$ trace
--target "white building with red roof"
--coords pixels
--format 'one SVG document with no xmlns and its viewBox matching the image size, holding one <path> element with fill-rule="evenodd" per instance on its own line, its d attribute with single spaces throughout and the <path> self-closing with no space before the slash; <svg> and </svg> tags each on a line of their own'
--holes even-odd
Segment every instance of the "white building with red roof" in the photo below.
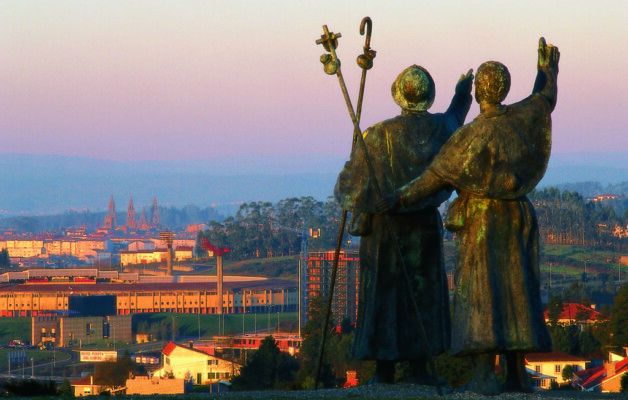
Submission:
<svg viewBox="0 0 628 400">
<path fill-rule="evenodd" d="M 234 376 L 239 374 L 241 365 L 215 356 L 189 346 L 183 346 L 170 341 L 162 351 L 163 357 L 163 369 L 154 372 L 154 376 L 164 377 L 168 376 L 176 379 L 193 380 L 195 384 L 209 384 L 218 382 L 219 380 L 228 381 Z"/>
<path fill-rule="evenodd" d="M 575 372 L 585 370 L 588 360 L 557 351 L 545 353 L 531 353 L 525 355 L 526 367 L 532 379 L 532 383 L 534 387 L 542 389 L 549 389 L 553 380 L 559 385 L 567 383 L 562 377 L 563 369 L 568 365 L 573 366 Z"/>
</svg>

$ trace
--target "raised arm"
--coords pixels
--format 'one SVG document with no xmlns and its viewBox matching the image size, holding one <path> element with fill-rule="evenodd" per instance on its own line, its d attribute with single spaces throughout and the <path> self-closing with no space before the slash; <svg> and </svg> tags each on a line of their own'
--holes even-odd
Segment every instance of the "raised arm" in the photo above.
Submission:
<svg viewBox="0 0 628 400">
<path fill-rule="evenodd" d="M 539 40 L 538 57 L 537 67 L 538 71 L 533 91 L 533 93 L 541 93 L 547 98 L 553 111 L 556 104 L 557 98 L 557 78 L 559 67 L 558 67 L 560 55 L 558 48 L 550 44 L 546 44 L 545 40 L 542 36 Z"/>
<path fill-rule="evenodd" d="M 395 211 L 401 207 L 406 208 L 437 194 L 442 191 L 450 189 L 450 185 L 441 179 L 434 173 L 430 169 L 426 169 L 421 175 L 402 187 L 398 189 L 392 194 L 385 196 L 376 203 L 376 209 L 379 214 L 387 214 Z"/>
<path fill-rule="evenodd" d="M 474 76 L 473 75 L 473 71 L 471 68 L 466 74 L 462 74 L 456 85 L 454 96 L 446 112 L 448 114 L 454 114 L 457 120 L 459 125 L 463 124 L 472 102 L 471 90 Z"/>
</svg>

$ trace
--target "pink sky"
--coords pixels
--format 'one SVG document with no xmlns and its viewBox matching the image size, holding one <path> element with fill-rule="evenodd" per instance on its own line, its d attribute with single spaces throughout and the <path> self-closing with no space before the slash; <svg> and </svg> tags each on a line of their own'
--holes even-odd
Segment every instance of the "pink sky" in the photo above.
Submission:
<svg viewBox="0 0 628 400">
<path fill-rule="evenodd" d="M 238 154 L 349 154 L 352 127 L 336 78 L 325 75 L 318 58 L 325 50 L 314 43 L 326 23 L 331 31 L 343 33 L 338 50 L 351 96 L 356 104 L 360 73 L 354 59 L 361 53 L 365 38 L 359 35 L 360 20 L 367 15 L 373 19 L 372 48 L 377 51 L 374 68 L 368 73 L 362 123 L 363 128 L 400 112 L 390 97 L 390 86 L 398 73 L 411 64 L 420 64 L 431 72 L 438 88 L 433 113 L 445 110 L 459 75 L 489 59 L 501 61 L 511 70 L 513 85 L 506 103 L 516 102 L 529 94 L 536 72 L 536 46 L 540 35 L 561 49 L 558 106 L 554 113 L 554 153 L 628 151 L 625 110 L 628 105 L 628 30 L 625 19 L 628 14 L 628 1 L 603 1 L 319 1 L 13 1 L 0 3 L 0 152 L 73 155 L 119 160 L 202 158 Z M 466 121 L 478 113 L 475 103 Z"/>
</svg>

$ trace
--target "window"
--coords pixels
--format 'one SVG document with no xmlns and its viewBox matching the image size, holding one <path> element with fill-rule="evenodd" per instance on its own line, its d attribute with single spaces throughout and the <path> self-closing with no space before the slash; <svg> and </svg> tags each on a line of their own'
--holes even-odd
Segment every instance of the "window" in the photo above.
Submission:
<svg viewBox="0 0 628 400">
<path fill-rule="evenodd" d="M 555 364 L 555 371 L 556 373 L 560 373 L 561 371 L 561 366 L 557 364 L 556 366 Z"/>
<path fill-rule="evenodd" d="M 541 366 L 539 365 L 535 365 L 535 372 L 540 373 L 541 373 Z"/>
</svg>

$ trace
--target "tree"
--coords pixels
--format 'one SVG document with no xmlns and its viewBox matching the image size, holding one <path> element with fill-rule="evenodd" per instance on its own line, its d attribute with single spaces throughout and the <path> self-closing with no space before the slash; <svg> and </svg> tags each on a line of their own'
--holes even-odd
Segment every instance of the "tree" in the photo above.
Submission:
<svg viewBox="0 0 628 400">
<path fill-rule="evenodd" d="M 615 298 L 615 304 L 613 308 L 609 324 L 609 330 L 612 335 L 612 345 L 622 347 L 628 346 L 628 285 L 624 285 L 620 289 L 617 296 Z"/>
<path fill-rule="evenodd" d="M 299 367 L 298 363 L 293 357 L 286 353 L 281 352 L 275 340 L 272 336 L 267 336 L 262 342 L 259 348 L 249 359 L 248 364 L 242 367 L 239 375 L 233 378 L 232 382 L 234 390 L 258 390 L 281 389 L 283 385 L 294 381 L 295 375 Z"/>
<path fill-rule="evenodd" d="M 575 369 L 573 365 L 568 364 L 566 365 L 565 365 L 562 371 L 562 379 L 567 382 L 571 383 L 573 379 L 573 375 L 575 371 Z"/>
<path fill-rule="evenodd" d="M 97 363 L 95 366 L 95 377 L 98 382 L 102 382 L 103 386 L 114 387 L 124 386 L 131 372 L 135 371 L 136 365 L 131 359 L 129 353 L 126 351 L 123 357 L 114 362 L 107 362 Z"/>
<path fill-rule="evenodd" d="M 5 268 L 10 267 L 10 260 L 8 250 L 5 248 L 0 251 L 0 267 L 4 267 Z"/>
<path fill-rule="evenodd" d="M 620 393 L 628 393 L 628 374 L 624 373 L 621 378 L 620 383 Z"/>
<path fill-rule="evenodd" d="M 322 334 L 326 312 L 326 302 L 323 296 L 319 295 L 314 297 L 310 300 L 309 315 L 309 319 L 302 330 L 303 341 L 301 347 L 299 355 L 302 363 L 302 367 L 297 375 L 297 380 L 304 388 L 311 389 L 307 383 L 313 384 L 316 373 L 316 369 L 319 356 Z M 319 381 L 324 387 L 334 387 L 335 379 L 331 363 L 329 359 L 330 349 L 329 340 L 332 336 L 334 329 L 332 322 L 334 319 L 330 316 L 330 328 L 327 334 L 328 341 L 325 350 L 321 367 L 321 375 Z"/>
<path fill-rule="evenodd" d="M 58 392 L 60 396 L 65 397 L 74 397 L 74 389 L 71 385 L 69 380 L 68 379 L 64 379 L 60 387 Z"/>
<path fill-rule="evenodd" d="M 551 330 L 553 330 L 558 326 L 558 322 L 564 306 L 562 300 L 560 296 L 553 296 L 548 303 L 548 317 L 550 324 Z"/>
</svg>

